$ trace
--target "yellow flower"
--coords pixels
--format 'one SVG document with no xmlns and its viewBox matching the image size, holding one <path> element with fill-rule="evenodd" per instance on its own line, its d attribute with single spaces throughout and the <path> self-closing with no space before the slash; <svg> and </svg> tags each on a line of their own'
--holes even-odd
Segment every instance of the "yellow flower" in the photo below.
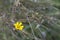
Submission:
<svg viewBox="0 0 60 40">
<path fill-rule="evenodd" d="M 22 24 L 22 22 L 17 22 L 14 24 L 15 28 L 15 29 L 20 30 L 22 31 L 24 27 Z"/>
</svg>

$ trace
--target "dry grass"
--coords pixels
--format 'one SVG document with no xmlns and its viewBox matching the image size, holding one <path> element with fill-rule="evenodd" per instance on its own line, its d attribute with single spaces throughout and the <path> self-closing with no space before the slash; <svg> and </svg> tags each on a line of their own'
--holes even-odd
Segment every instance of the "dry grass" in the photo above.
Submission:
<svg viewBox="0 0 60 40">
<path fill-rule="evenodd" d="M 0 12 L 0 40 L 60 40 L 60 11 L 59 13 L 60 9 L 54 6 L 54 3 L 52 6 L 51 3 L 46 0 L 45 2 L 41 1 L 43 2 L 37 2 L 39 3 L 27 0 L 16 0 L 18 1 L 14 1 L 11 5 L 10 3 L 10 6 L 8 5 L 9 8 L 3 8 Z M 16 30 L 13 25 L 16 21 L 17 23 L 17 21 L 21 21 L 25 27 L 22 31 Z"/>
</svg>

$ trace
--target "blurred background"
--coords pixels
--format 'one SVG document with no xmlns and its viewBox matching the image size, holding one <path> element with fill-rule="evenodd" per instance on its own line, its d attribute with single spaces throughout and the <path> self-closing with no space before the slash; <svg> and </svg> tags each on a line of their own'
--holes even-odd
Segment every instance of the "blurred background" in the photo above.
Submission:
<svg viewBox="0 0 60 40">
<path fill-rule="evenodd" d="M 60 0 L 0 0 L 0 40 L 60 40 Z M 16 21 L 17 23 L 17 21 L 20 22 L 22 22 L 24 26 L 24 29 L 22 31 L 18 30 L 17 31 L 13 25 Z"/>
</svg>

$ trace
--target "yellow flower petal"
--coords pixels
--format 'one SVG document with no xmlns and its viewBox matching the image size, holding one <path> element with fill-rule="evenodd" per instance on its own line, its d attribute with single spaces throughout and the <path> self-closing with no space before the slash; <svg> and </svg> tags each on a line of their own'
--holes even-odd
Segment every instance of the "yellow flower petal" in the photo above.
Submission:
<svg viewBox="0 0 60 40">
<path fill-rule="evenodd" d="M 22 22 L 19 22 L 19 25 L 22 25 Z"/>
<path fill-rule="evenodd" d="M 23 30 L 24 26 L 20 26 L 19 30 Z"/>
<path fill-rule="evenodd" d="M 18 22 L 17 22 L 13 25 L 16 26 L 18 25 Z"/>
<path fill-rule="evenodd" d="M 23 30 L 24 26 L 23 27 L 22 22 L 17 22 L 14 24 L 15 28 L 15 29 L 19 30 Z"/>
<path fill-rule="evenodd" d="M 16 25 L 20 24 L 18 23 L 20 22 L 16 22 Z"/>
</svg>

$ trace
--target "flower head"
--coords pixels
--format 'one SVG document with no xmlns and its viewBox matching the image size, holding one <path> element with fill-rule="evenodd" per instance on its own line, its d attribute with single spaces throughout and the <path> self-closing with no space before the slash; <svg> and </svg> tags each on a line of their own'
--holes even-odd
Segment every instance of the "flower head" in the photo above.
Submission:
<svg viewBox="0 0 60 40">
<path fill-rule="evenodd" d="M 14 24 L 15 28 L 15 29 L 20 30 L 22 31 L 24 27 L 22 24 L 22 22 L 17 22 Z"/>
</svg>

